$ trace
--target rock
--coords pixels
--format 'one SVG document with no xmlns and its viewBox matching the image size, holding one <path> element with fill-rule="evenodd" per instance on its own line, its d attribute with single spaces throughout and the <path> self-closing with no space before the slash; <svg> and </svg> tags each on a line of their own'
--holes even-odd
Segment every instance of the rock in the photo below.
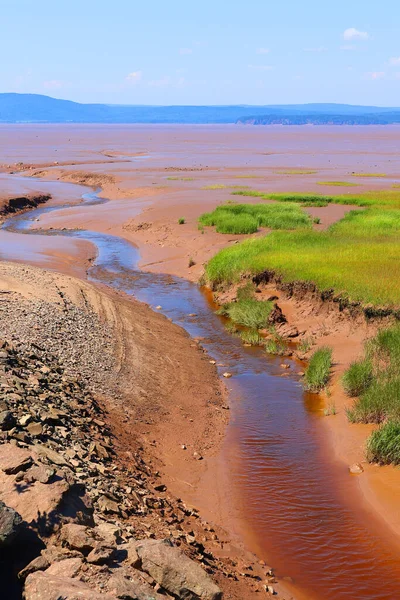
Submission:
<svg viewBox="0 0 400 600">
<path fill-rule="evenodd" d="M 40 555 L 34 559 L 23 569 L 18 573 L 18 578 L 22 580 L 26 579 L 29 574 L 39 571 L 43 571 L 47 569 L 51 564 L 49 558 L 44 555 Z"/>
<path fill-rule="evenodd" d="M 168 541 L 146 540 L 137 543 L 136 547 L 138 555 L 142 562 L 142 570 L 146 572 L 169 593 L 176 597 L 191 600 L 198 598 L 205 600 L 221 600 L 222 592 L 199 565 L 190 559 L 179 549 L 173 546 Z"/>
<path fill-rule="evenodd" d="M 115 547 L 109 546 L 99 543 L 95 547 L 88 555 L 86 559 L 89 563 L 100 565 L 108 563 L 112 558 L 115 552 Z"/>
<path fill-rule="evenodd" d="M 359 463 L 353 463 L 349 468 L 349 472 L 352 474 L 360 474 L 364 472 L 364 470 L 361 464 Z"/>
<path fill-rule="evenodd" d="M 36 453 L 41 457 L 45 457 L 52 463 L 58 466 L 69 466 L 69 463 L 59 454 L 55 451 L 48 447 L 40 444 L 35 444 L 33 448 Z"/>
<path fill-rule="evenodd" d="M 11 411 L 5 410 L 0 413 L 0 429 L 4 431 L 8 431 L 14 427 L 16 422 L 12 412 Z"/>
<path fill-rule="evenodd" d="M 20 448 L 13 444 L 7 443 L 0 446 L 0 467 L 7 475 L 16 474 L 29 468 L 33 463 L 33 461 L 30 452 L 24 449 Z"/>
<path fill-rule="evenodd" d="M 80 570 L 83 564 L 82 558 L 77 557 L 73 558 L 68 558 L 54 563 L 46 569 L 45 574 L 58 577 L 63 577 L 72 578 L 76 577 Z"/>
<path fill-rule="evenodd" d="M 149 585 L 138 581 L 133 578 L 127 572 L 122 569 L 118 569 L 116 573 L 112 576 L 108 582 L 108 591 L 118 598 L 125 600 L 165 600 L 165 596 L 159 594 Z"/>
<path fill-rule="evenodd" d="M 36 437 L 42 435 L 43 431 L 43 427 L 40 423 L 34 422 L 32 422 L 28 424 L 26 428 L 28 432 L 32 437 Z"/>
<path fill-rule="evenodd" d="M 17 512 L 0 501 L 0 548 L 10 544 L 17 536 L 21 529 L 22 523 L 22 518 Z"/>
<path fill-rule="evenodd" d="M 277 303 L 274 303 L 274 305 L 268 317 L 268 322 L 269 324 L 278 323 L 286 323 L 286 318 L 283 313 L 282 310 Z"/>
<path fill-rule="evenodd" d="M 270 595 L 276 595 L 275 589 L 270 585 L 265 585 L 265 591 Z"/>
<path fill-rule="evenodd" d="M 74 523 L 66 523 L 62 528 L 60 534 L 60 539 L 63 544 L 68 546 L 70 549 L 77 550 L 85 554 L 90 553 L 96 545 L 96 541 L 94 537 L 93 532 L 90 528 Z"/>
<path fill-rule="evenodd" d="M 138 542 L 131 540 L 125 545 L 120 547 L 121 549 L 126 550 L 127 554 L 127 558 L 126 563 L 134 568 L 139 569 L 141 564 L 141 560 L 138 555 L 136 547 Z"/>
<path fill-rule="evenodd" d="M 24 596 L 25 600 L 109 600 L 115 600 L 115 596 L 107 594 L 101 594 L 93 590 L 86 584 L 78 580 L 65 577 L 61 577 L 38 571 L 28 576 L 25 583 L 24 592 Z"/>
<path fill-rule="evenodd" d="M 99 509 L 102 513 L 109 514 L 109 513 L 114 514 L 119 514 L 120 510 L 118 504 L 113 500 L 104 495 L 103 495 L 98 498 L 97 504 Z"/>
<path fill-rule="evenodd" d="M 233 375 L 229 372 L 224 372 L 223 375 L 224 378 L 231 378 L 232 376 Z"/>
<path fill-rule="evenodd" d="M 36 465 L 31 467 L 26 474 L 25 479 L 27 481 L 38 481 L 43 484 L 48 484 L 53 478 L 55 474 L 55 469 L 51 468 L 44 465 Z"/>
<path fill-rule="evenodd" d="M 96 525 L 95 531 L 95 535 L 101 538 L 107 545 L 112 546 L 118 542 L 121 537 L 121 532 L 120 528 L 113 524 L 103 521 Z"/>
</svg>

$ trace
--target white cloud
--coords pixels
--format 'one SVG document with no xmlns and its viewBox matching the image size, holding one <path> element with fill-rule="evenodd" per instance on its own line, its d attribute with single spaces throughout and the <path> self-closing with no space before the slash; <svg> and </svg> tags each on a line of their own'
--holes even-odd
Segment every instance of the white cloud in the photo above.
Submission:
<svg viewBox="0 0 400 600">
<path fill-rule="evenodd" d="M 258 48 L 256 52 L 257 54 L 261 54 L 264 55 L 269 53 L 270 51 L 270 49 L 263 47 L 259 47 L 261 48 Z"/>
<path fill-rule="evenodd" d="M 43 82 L 43 87 L 47 89 L 52 90 L 60 89 L 64 86 L 64 82 L 63 81 L 54 79 L 55 80 L 50 80 Z"/>
<path fill-rule="evenodd" d="M 128 74 L 125 79 L 126 79 L 127 82 L 134 84 L 136 84 L 140 82 L 142 78 L 142 72 L 141 70 L 137 70 Z"/>
<path fill-rule="evenodd" d="M 343 39 L 346 40 L 365 40 L 369 39 L 369 34 L 366 32 L 361 31 L 356 29 L 357 28 L 349 28 L 344 31 L 343 35 Z"/>
<path fill-rule="evenodd" d="M 273 66 L 267 65 L 259 65 L 249 64 L 248 67 L 250 70 L 265 71 L 269 71 L 273 69 Z"/>
<path fill-rule="evenodd" d="M 385 72 L 381 71 L 373 71 L 375 72 L 370 72 L 366 73 L 366 77 L 371 80 L 376 80 L 381 79 L 385 77 Z"/>
<path fill-rule="evenodd" d="M 393 66 L 400 66 L 400 57 L 393 57 L 389 59 L 389 64 Z"/>
<path fill-rule="evenodd" d="M 181 55 L 188 55 L 192 54 L 193 50 L 190 48 L 180 48 L 179 53 Z"/>
</svg>

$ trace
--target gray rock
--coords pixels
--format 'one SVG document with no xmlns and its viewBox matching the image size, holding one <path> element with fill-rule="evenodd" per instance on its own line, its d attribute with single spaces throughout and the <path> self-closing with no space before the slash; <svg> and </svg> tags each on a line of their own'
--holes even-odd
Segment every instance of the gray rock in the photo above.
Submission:
<svg viewBox="0 0 400 600">
<path fill-rule="evenodd" d="M 16 420 L 11 411 L 5 410 L 0 413 L 0 429 L 4 431 L 7 431 L 11 429 L 15 426 Z"/>
<path fill-rule="evenodd" d="M 221 600 L 222 592 L 200 566 L 189 558 L 179 549 L 171 545 L 169 541 L 145 540 L 137 543 L 137 553 L 142 562 L 142 570 L 150 575 L 169 593 L 179 598 L 187 600 Z"/>
<path fill-rule="evenodd" d="M 21 530 L 22 523 L 22 519 L 20 515 L 13 509 L 7 506 L 0 500 L 0 548 L 4 546 L 9 545 L 15 538 Z"/>
</svg>

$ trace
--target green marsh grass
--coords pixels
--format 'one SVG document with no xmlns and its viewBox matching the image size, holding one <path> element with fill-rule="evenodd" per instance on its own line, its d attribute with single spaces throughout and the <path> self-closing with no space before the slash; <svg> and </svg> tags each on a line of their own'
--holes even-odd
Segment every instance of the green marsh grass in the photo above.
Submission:
<svg viewBox="0 0 400 600">
<path fill-rule="evenodd" d="M 219 309 L 218 313 L 231 319 L 234 324 L 241 325 L 256 330 L 264 328 L 268 325 L 268 318 L 272 310 L 273 305 L 272 302 L 264 301 L 258 301 L 251 298 L 247 298 L 239 301 L 225 304 Z"/>
<path fill-rule="evenodd" d="M 287 348 L 286 344 L 280 336 L 276 335 L 271 338 L 267 339 L 264 344 L 265 349 L 266 353 L 273 355 L 282 356 L 286 354 Z"/>
<path fill-rule="evenodd" d="M 259 333 L 257 329 L 247 329 L 241 331 L 240 334 L 241 339 L 244 344 L 248 344 L 254 346 L 260 346 L 263 342 L 263 338 Z"/>
<path fill-rule="evenodd" d="M 356 183 L 344 181 L 319 181 L 315 183 L 319 184 L 317 185 L 328 186 L 348 187 L 353 187 L 359 185 Z"/>
<path fill-rule="evenodd" d="M 400 419 L 400 325 L 397 324 L 389 328 L 380 330 L 375 337 L 367 342 L 365 346 L 365 356 L 362 360 L 352 364 L 343 376 L 343 384 L 345 389 L 350 396 L 358 396 L 354 401 L 352 406 L 347 412 L 348 417 L 351 422 L 371 423 L 383 423 L 389 420 Z"/>
<path fill-rule="evenodd" d="M 361 394 L 371 385 L 373 378 L 372 362 L 367 357 L 361 360 L 352 362 L 344 374 L 342 380 L 343 387 L 348 396 L 353 397 L 359 396 Z"/>
<path fill-rule="evenodd" d="M 228 203 L 219 206 L 213 211 L 209 213 L 205 213 L 200 217 L 199 222 L 205 226 L 216 226 L 216 231 L 219 233 L 239 234 L 244 233 L 253 233 L 257 231 L 259 227 L 265 227 L 273 229 L 286 229 L 290 230 L 300 228 L 311 228 L 311 219 L 297 204 L 290 204 L 284 205 L 269 203 L 271 204 L 245 204 Z"/>
<path fill-rule="evenodd" d="M 304 376 L 304 385 L 305 389 L 311 392 L 319 392 L 325 387 L 329 380 L 332 363 L 332 349 L 328 347 L 322 347 L 314 352 L 311 357 Z"/>
<path fill-rule="evenodd" d="M 304 169 L 298 168 L 300 169 L 287 169 L 279 170 L 275 172 L 276 174 L 293 175 L 304 175 L 313 174 L 317 173 L 317 171 L 312 169 Z"/>
<path fill-rule="evenodd" d="M 355 177 L 370 177 L 374 178 L 375 177 L 382 178 L 386 177 L 386 173 L 352 173 L 351 175 Z"/>
<path fill-rule="evenodd" d="M 178 219 L 178 224 L 182 225 L 185 224 L 185 219 L 186 218 L 182 217 Z"/>
<path fill-rule="evenodd" d="M 393 421 L 389 421 L 372 433 L 367 442 L 367 460 L 370 462 L 376 462 L 380 464 L 391 464 L 400 465 L 400 420 L 395 420 Z"/>
<path fill-rule="evenodd" d="M 390 190 L 374 194 L 363 195 L 357 198 L 360 205 L 368 199 L 375 204 L 363 210 L 350 211 L 344 218 L 323 232 L 305 228 L 294 231 L 273 231 L 267 236 L 249 240 L 223 250 L 211 259 L 206 267 L 206 276 L 212 287 L 235 283 L 244 275 L 253 276 L 268 269 L 279 271 L 285 281 L 303 280 L 315 283 L 320 290 L 331 289 L 352 301 L 395 307 L 400 305 L 400 243 L 400 194 Z"/>
<path fill-rule="evenodd" d="M 166 180 L 173 181 L 183 181 L 185 182 L 194 181 L 194 178 L 190 177 L 183 177 L 171 176 L 166 178 L 168 179 Z"/>
</svg>

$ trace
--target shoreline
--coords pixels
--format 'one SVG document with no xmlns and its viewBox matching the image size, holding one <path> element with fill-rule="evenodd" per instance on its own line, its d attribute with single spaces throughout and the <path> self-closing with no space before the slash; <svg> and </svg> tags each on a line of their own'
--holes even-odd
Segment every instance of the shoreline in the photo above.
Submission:
<svg viewBox="0 0 400 600">
<path fill-rule="evenodd" d="M 135 199 L 140 207 L 144 200 L 144 210 L 128 221 L 129 227 L 116 224 L 113 233 L 135 244 L 142 254 L 138 266 L 149 272 L 165 272 L 185 278 L 193 282 L 197 281 L 202 270 L 203 264 L 218 250 L 248 236 L 238 235 L 225 236 L 210 231 L 204 237 L 195 228 L 198 214 L 205 211 L 203 207 L 199 207 L 184 226 L 174 225 L 171 220 L 182 211 L 182 206 L 168 208 L 168 218 L 164 210 L 146 202 L 157 199 L 157 193 L 148 197 Z M 341 358 L 335 369 L 331 384 L 333 394 L 329 401 L 337 403 L 340 414 L 323 419 L 323 426 L 329 433 L 331 450 L 346 468 L 355 462 L 363 463 L 364 473 L 360 475 L 360 491 L 376 516 L 397 536 L 400 534 L 400 523 L 396 518 L 397 511 L 394 498 L 400 490 L 400 478 L 392 467 L 379 467 L 385 474 L 390 472 L 389 482 L 385 482 L 386 476 L 376 477 L 377 466 L 366 465 L 362 446 L 372 427 L 361 425 L 349 425 L 344 417 L 344 406 L 350 402 L 341 390 L 338 382 L 345 367 L 361 353 L 363 342 L 369 334 L 364 323 L 359 324 L 356 332 L 352 331 L 352 324 L 350 320 L 341 324 L 349 331 L 345 339 L 339 335 L 332 334 L 332 339 L 324 333 L 322 340 L 323 344 L 333 345 L 335 351 L 341 352 Z M 304 313 L 304 306 L 296 307 L 297 300 L 285 302 L 283 309 L 290 323 L 304 329 L 304 322 L 308 330 L 313 327 L 309 322 L 316 317 L 309 304 L 306 308 L 309 313 L 306 319 L 296 314 L 296 310 Z M 185 265 L 188 252 L 187 240 L 195 239 L 196 255 L 201 257 L 193 269 Z M 152 230 L 141 226 L 149 215 L 158 222 L 164 219 L 169 223 L 161 231 L 157 230 L 151 239 Z M 121 193 L 112 189 L 118 186 L 114 183 L 101 192 L 100 196 L 109 198 L 111 203 L 118 202 Z M 110 229 L 103 224 L 100 218 L 97 222 L 90 218 L 91 226 L 95 224 L 96 230 L 105 232 Z M 73 209 L 63 223 L 68 227 L 76 221 Z M 183 238 L 180 246 L 169 247 L 169 240 L 179 239 L 183 233 Z M 269 290 L 270 293 L 280 292 L 273 284 Z M 352 340 L 350 352 L 347 347 L 349 342 L 349 335 Z M 321 319 L 325 322 L 325 308 Z M 179 234 L 184 227 L 189 229 Z M 369 330 L 374 331 L 374 323 Z"/>
<path fill-rule="evenodd" d="M 106 232 L 112 228 L 112 232 L 134 243 L 142 251 L 140 265 L 146 270 L 152 272 L 170 272 L 193 281 L 197 280 L 203 264 L 209 257 L 210 245 L 212 254 L 224 245 L 232 243 L 245 236 L 228 236 L 229 240 L 217 234 L 206 235 L 204 241 L 196 229 L 197 207 L 191 213 L 184 231 L 174 223 L 186 208 L 179 204 L 171 209 L 157 208 L 157 202 L 160 190 L 139 189 L 138 198 L 133 198 L 133 203 L 144 208 L 143 212 L 121 223 L 112 215 L 112 223 L 101 223 L 103 215 L 94 220 L 95 214 L 88 211 L 87 220 L 98 229 Z M 350 426 L 341 420 L 342 413 L 322 420 L 322 424 L 332 436 L 329 445 L 338 453 L 344 455 L 344 450 L 340 448 L 348 428 L 353 429 L 350 433 L 354 436 L 354 427 L 358 430 L 354 446 L 347 448 L 345 456 L 340 456 L 346 468 L 350 462 L 346 456 L 360 456 L 361 449 L 359 442 L 365 434 L 365 426 Z M 114 199 L 107 205 L 110 210 L 128 206 L 121 199 L 125 191 L 112 184 L 102 194 Z M 187 264 L 188 246 L 184 246 L 191 237 L 196 239 L 195 244 L 198 261 L 194 268 L 188 269 Z M 366 472 L 359 477 L 360 492 L 367 499 L 369 493 L 374 494 L 365 482 L 372 478 L 376 479 L 376 472 Z M 79 216 L 73 209 L 67 211 L 61 220 L 69 228 Z M 133 230 L 137 225 L 148 220 L 153 222 L 149 230 L 143 229 Z M 181 240 L 181 246 L 169 246 L 170 240 L 176 236 Z M 380 471 L 384 480 L 391 468 L 385 468 Z M 158 227 L 162 227 L 162 222 L 166 223 L 168 230 L 152 231 Z M 353 350 L 359 348 L 362 340 L 355 340 Z M 48 220 L 56 229 L 57 221 L 50 216 Z M 210 206 L 217 201 L 211 196 Z M 335 387 L 334 395 L 336 399 L 336 383 L 332 383 Z M 56 171 L 58 167 L 54 167 L 48 172 Z M 204 212 L 204 207 L 199 207 L 199 212 Z M 124 227 L 125 222 L 129 224 L 129 228 Z M 341 375 L 337 371 L 335 379 Z M 379 511 L 375 503 L 374 511 Z"/>
</svg>

